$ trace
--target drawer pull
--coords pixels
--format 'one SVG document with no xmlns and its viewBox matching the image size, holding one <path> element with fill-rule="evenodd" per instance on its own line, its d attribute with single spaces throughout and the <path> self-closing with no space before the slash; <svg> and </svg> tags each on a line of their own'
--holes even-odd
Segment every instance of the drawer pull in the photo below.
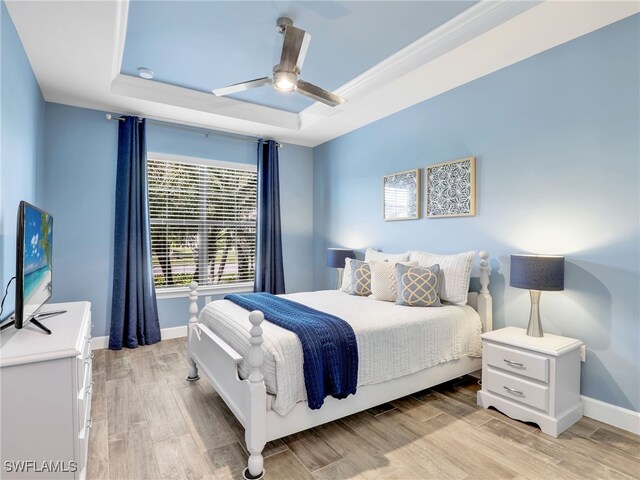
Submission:
<svg viewBox="0 0 640 480">
<path fill-rule="evenodd" d="M 504 386 L 502 387 L 510 393 L 517 395 L 522 395 L 525 394 L 521 391 L 516 390 L 506 386 Z"/>
<path fill-rule="evenodd" d="M 512 361 L 505 358 L 504 361 L 505 362 L 510 366 L 516 367 L 520 367 L 520 368 L 524 367 L 524 364 L 522 363 Z"/>
<path fill-rule="evenodd" d="M 86 427 L 87 429 L 91 429 L 92 427 L 92 419 L 91 417 L 88 421 L 87 419 Z"/>
</svg>

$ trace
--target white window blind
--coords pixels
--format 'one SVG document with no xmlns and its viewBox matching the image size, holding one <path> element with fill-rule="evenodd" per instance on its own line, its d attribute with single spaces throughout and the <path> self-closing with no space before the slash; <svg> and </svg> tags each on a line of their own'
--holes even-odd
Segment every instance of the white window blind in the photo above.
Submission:
<svg viewBox="0 0 640 480">
<path fill-rule="evenodd" d="M 195 279 L 200 285 L 221 285 L 246 284 L 254 281 L 257 185 L 256 172 L 244 169 L 148 158 L 149 197 L 154 281 L 157 288 L 168 289 L 183 287 Z"/>
</svg>

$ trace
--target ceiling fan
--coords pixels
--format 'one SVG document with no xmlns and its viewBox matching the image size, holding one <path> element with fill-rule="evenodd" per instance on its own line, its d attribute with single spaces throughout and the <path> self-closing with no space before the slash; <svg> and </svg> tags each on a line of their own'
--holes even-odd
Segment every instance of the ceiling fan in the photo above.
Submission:
<svg viewBox="0 0 640 480">
<path fill-rule="evenodd" d="M 282 17 L 277 20 L 277 31 L 284 35 L 284 39 L 280 62 L 273 69 L 273 79 L 264 77 L 212 90 L 213 94 L 217 96 L 224 96 L 271 84 L 277 90 L 281 92 L 296 92 L 333 107 L 340 105 L 346 101 L 346 99 L 305 81 L 298 79 L 309 45 L 311 37 L 309 33 L 293 26 L 292 20 L 286 17 Z"/>
</svg>

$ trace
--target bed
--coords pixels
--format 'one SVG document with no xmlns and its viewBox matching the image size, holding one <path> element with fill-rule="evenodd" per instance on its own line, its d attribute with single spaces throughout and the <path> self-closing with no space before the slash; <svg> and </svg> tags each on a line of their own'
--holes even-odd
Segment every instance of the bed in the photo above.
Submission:
<svg viewBox="0 0 640 480">
<path fill-rule="evenodd" d="M 359 365 L 357 393 L 340 400 L 327 396 L 322 408 L 312 410 L 307 406 L 302 369 L 302 351 L 296 335 L 265 320 L 261 311 L 250 312 L 226 300 L 213 301 L 198 312 L 196 282 L 190 285 L 190 315 L 188 329 L 189 380 L 198 380 L 198 369 L 202 371 L 245 429 L 245 439 L 249 453 L 248 466 L 243 473 L 245 479 L 263 478 L 264 473 L 262 451 L 267 442 L 341 418 L 481 369 L 481 351 L 480 332 L 492 330 L 492 300 L 488 289 L 489 277 L 488 253 L 483 251 L 479 254 L 480 292 L 469 292 L 467 305 L 449 305 L 439 308 L 422 308 L 406 307 L 336 291 L 311 292 L 285 295 L 289 299 L 340 317 L 352 326 L 358 342 Z"/>
</svg>

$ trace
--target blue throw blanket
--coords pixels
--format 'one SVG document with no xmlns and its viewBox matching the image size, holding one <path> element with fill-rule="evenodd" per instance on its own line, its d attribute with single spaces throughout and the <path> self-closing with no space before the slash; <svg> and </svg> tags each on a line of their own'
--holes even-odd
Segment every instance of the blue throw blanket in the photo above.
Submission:
<svg viewBox="0 0 640 480">
<path fill-rule="evenodd" d="M 356 337 L 352 328 L 347 322 L 337 317 L 268 293 L 225 295 L 226 299 L 249 311 L 256 310 L 262 311 L 266 320 L 295 333 L 301 341 L 303 353 L 303 368 L 309 409 L 319 409 L 328 395 L 340 399 L 356 392 L 358 367 L 358 354 Z"/>
</svg>

